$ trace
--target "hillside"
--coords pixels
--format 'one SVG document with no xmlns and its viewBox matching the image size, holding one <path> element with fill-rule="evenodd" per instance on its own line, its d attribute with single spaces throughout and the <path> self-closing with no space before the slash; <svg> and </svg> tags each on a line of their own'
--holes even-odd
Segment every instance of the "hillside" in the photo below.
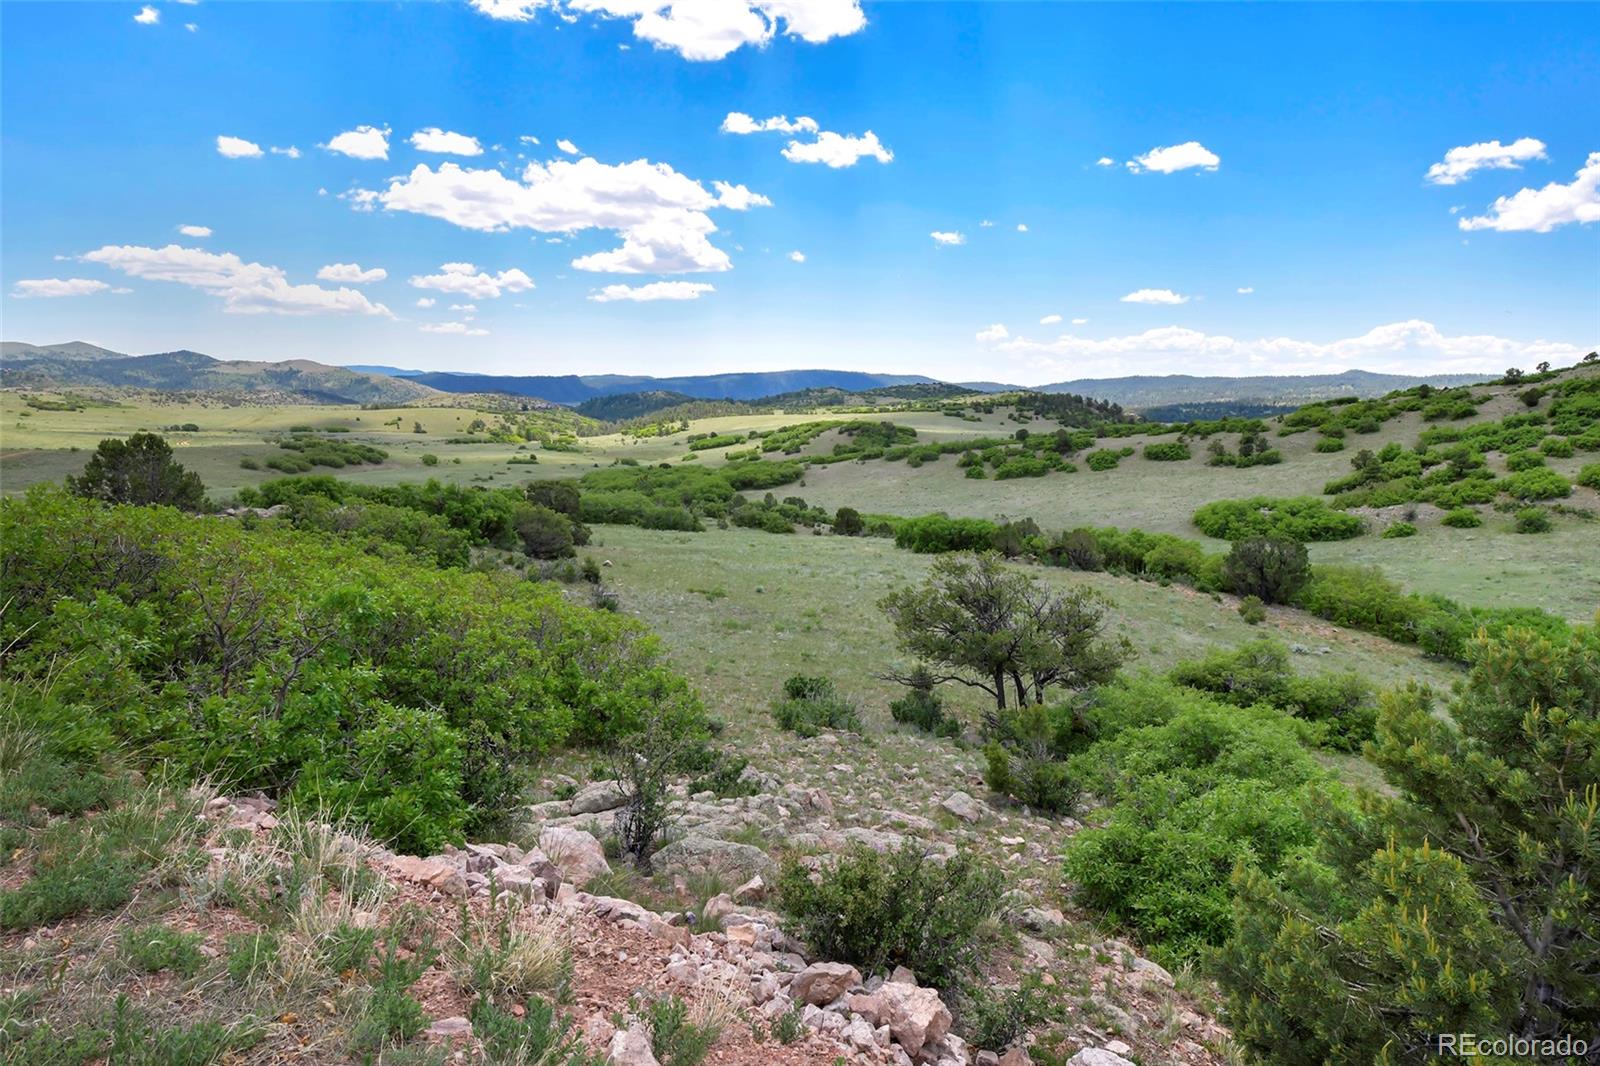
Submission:
<svg viewBox="0 0 1600 1066">
<path fill-rule="evenodd" d="M 431 372 L 406 375 L 408 379 L 445 392 L 474 392 L 495 391 L 540 397 L 557 403 L 578 404 L 595 397 L 644 392 L 677 392 L 693 398 L 751 400 L 812 388 L 836 388 L 854 392 L 889 386 L 930 382 L 934 380 L 920 375 L 875 374 L 863 372 L 817 369 L 767 372 L 732 373 L 661 378 L 620 375 L 505 376 L 501 375 Z"/>
<path fill-rule="evenodd" d="M 189 349 L 134 357 L 80 342 L 47 346 L 6 342 L 0 369 L 0 386 L 44 389 L 97 387 L 145 389 L 176 392 L 212 392 L 264 402 L 403 404 L 435 394 L 433 390 L 406 379 L 358 372 L 303 359 L 267 363 L 243 360 L 224 361 Z"/>
<path fill-rule="evenodd" d="M 1035 387 L 1035 391 L 1050 393 L 1075 393 L 1113 402 L 1132 410 L 1161 405 L 1230 401 L 1293 406 L 1314 401 L 1344 397 L 1370 398 L 1424 384 L 1445 388 L 1493 379 L 1493 374 L 1449 374 L 1414 376 L 1350 370 L 1333 375 L 1212 377 L 1183 375 L 1137 376 L 1103 379 L 1078 379 Z"/>
</svg>

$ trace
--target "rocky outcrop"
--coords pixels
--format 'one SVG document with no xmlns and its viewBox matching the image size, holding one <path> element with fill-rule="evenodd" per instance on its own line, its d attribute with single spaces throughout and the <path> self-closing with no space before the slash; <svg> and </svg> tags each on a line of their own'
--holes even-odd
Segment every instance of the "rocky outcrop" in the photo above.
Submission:
<svg viewBox="0 0 1600 1066">
<path fill-rule="evenodd" d="M 670 875 L 713 873 L 730 878 L 744 879 L 759 876 L 772 877 L 776 866 L 764 851 L 751 845 L 700 836 L 686 836 L 663 847 L 652 857 L 652 866 L 656 871 Z"/>
<path fill-rule="evenodd" d="M 582 830 L 564 827 L 547 827 L 540 835 L 539 848 L 560 871 L 564 879 L 581 887 L 595 878 L 611 872 L 603 847 L 592 834 Z"/>
</svg>

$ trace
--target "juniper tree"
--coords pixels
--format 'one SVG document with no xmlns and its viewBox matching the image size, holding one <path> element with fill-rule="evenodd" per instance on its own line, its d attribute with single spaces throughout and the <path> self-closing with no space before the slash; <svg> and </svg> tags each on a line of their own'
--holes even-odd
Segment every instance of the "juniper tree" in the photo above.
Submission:
<svg viewBox="0 0 1600 1066">
<path fill-rule="evenodd" d="M 1320 843 L 1276 881 L 1251 870 L 1235 874 L 1239 900 L 1235 934 L 1217 957 L 1236 1037 L 1260 1059 L 1274 1063 L 1399 1062 L 1426 1059 L 1434 1034 L 1464 1032 L 1545 1040 L 1567 1035 L 1594 1043 L 1600 1036 L 1600 774 L 1600 629 L 1589 625 L 1558 639 L 1515 627 L 1493 638 L 1482 634 L 1469 646 L 1470 675 L 1441 716 L 1427 690 L 1414 686 L 1386 695 L 1370 756 L 1394 790 L 1392 797 L 1366 793 L 1357 806 L 1324 803 L 1315 809 Z"/>
</svg>

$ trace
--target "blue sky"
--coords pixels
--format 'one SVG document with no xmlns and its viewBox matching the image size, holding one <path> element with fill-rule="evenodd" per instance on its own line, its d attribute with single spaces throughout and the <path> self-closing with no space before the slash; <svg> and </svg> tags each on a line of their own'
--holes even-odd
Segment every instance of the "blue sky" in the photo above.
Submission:
<svg viewBox="0 0 1600 1066">
<path fill-rule="evenodd" d="M 848 0 L 486 0 L 427 3 L 207 3 L 3 3 L 3 192 L 0 201 L 3 336 L 38 343 L 83 339 L 129 353 L 191 348 L 226 358 L 286 358 L 514 373 L 684 373 L 822 366 L 1028 383 L 1134 373 L 1300 373 L 1339 369 L 1484 370 L 1570 359 L 1600 342 L 1600 28 L 1594 5 L 1132 5 L 877 3 Z"/>
</svg>

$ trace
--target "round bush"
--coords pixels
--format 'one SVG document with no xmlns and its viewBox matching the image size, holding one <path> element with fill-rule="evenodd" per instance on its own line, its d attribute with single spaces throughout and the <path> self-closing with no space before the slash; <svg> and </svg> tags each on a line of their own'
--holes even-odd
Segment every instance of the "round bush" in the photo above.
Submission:
<svg viewBox="0 0 1600 1066">
<path fill-rule="evenodd" d="M 1543 466 L 1546 458 L 1538 452 L 1524 449 L 1508 455 L 1506 461 L 1507 469 L 1513 472 L 1519 472 Z"/>
<path fill-rule="evenodd" d="M 1329 437 L 1321 437 L 1314 447 L 1314 451 L 1321 453 L 1336 453 L 1344 450 L 1345 444 L 1343 438 Z"/>
<path fill-rule="evenodd" d="M 1571 440 L 1565 437 L 1552 437 L 1547 438 L 1541 442 L 1540 449 L 1545 456 L 1553 458 L 1568 458 L 1573 456 L 1575 450 Z"/>
<path fill-rule="evenodd" d="M 1191 455 L 1189 447 L 1181 441 L 1169 441 L 1149 444 L 1143 449 L 1143 457 L 1148 460 L 1155 461 L 1178 461 L 1190 459 Z"/>
<path fill-rule="evenodd" d="M 1476 528 L 1482 526 L 1482 520 L 1477 512 L 1469 508 L 1462 507 L 1451 510 L 1442 517 L 1441 524 L 1454 528 Z"/>
<path fill-rule="evenodd" d="M 1402 521 L 1394 523 L 1385 529 L 1381 535 L 1382 539 L 1397 539 L 1415 536 L 1418 531 L 1414 524 Z"/>
<path fill-rule="evenodd" d="M 1571 483 L 1557 472 L 1543 467 L 1524 470 L 1509 476 L 1500 483 L 1502 491 L 1518 500 L 1544 500 L 1569 496 L 1571 492 Z"/>
<path fill-rule="evenodd" d="M 1589 488 L 1600 489 L 1600 463 L 1586 464 L 1579 472 L 1576 479 L 1578 484 Z"/>
<path fill-rule="evenodd" d="M 1552 524 L 1548 513 L 1545 509 L 1537 507 L 1529 507 L 1518 511 L 1515 520 L 1515 532 L 1523 534 L 1531 534 L 1544 533 L 1551 530 Z"/>
</svg>

